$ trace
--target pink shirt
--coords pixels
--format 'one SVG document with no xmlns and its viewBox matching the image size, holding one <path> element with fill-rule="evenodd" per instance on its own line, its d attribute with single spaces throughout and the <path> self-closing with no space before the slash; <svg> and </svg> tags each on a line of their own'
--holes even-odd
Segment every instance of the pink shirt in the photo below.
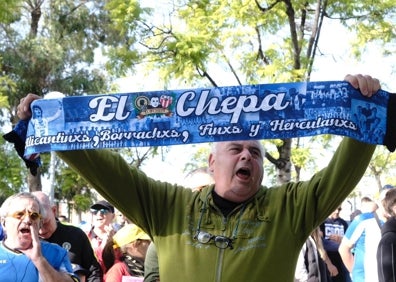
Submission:
<svg viewBox="0 0 396 282">
<path fill-rule="evenodd" d="M 131 276 L 128 271 L 127 269 L 127 265 L 123 262 L 119 261 L 112 266 L 104 276 L 104 281 L 113 282 L 122 282 L 122 277 L 125 276 Z"/>
</svg>

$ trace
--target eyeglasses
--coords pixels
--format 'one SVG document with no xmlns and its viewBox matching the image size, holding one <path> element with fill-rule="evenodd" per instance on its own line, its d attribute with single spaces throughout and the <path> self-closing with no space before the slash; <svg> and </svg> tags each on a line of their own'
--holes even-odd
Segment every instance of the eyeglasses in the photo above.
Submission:
<svg viewBox="0 0 396 282">
<path fill-rule="evenodd" d="M 196 235 L 193 237 L 199 242 L 205 244 L 209 243 L 212 239 L 214 242 L 215 246 L 221 249 L 226 249 L 228 248 L 233 249 L 232 243 L 232 239 L 225 236 L 215 235 L 213 235 L 207 232 L 201 231 L 197 231 Z"/>
<path fill-rule="evenodd" d="M 198 241 L 198 242 L 203 244 L 207 244 L 213 241 L 216 247 L 220 249 L 226 249 L 228 248 L 233 249 L 232 243 L 237 237 L 239 224 L 243 213 L 245 209 L 246 205 L 243 205 L 243 206 L 240 210 L 237 222 L 235 227 L 232 233 L 232 237 L 230 238 L 225 236 L 219 235 L 214 235 L 210 233 L 203 231 L 201 231 L 201 224 L 204 214 L 206 210 L 206 206 L 210 193 L 207 194 L 206 200 L 200 212 L 200 218 L 199 218 L 197 227 L 196 232 L 193 238 Z"/>
<path fill-rule="evenodd" d="M 26 214 L 31 220 L 35 221 L 39 219 L 41 219 L 41 214 L 36 212 L 32 212 L 27 210 L 23 211 L 18 211 L 11 214 L 9 216 L 14 218 L 17 219 L 21 220 L 21 219 L 25 218 Z"/>
<path fill-rule="evenodd" d="M 96 215 L 99 211 L 100 215 L 105 215 L 109 213 L 110 213 L 110 211 L 106 209 L 99 209 L 101 210 L 94 209 L 90 209 L 90 212 L 94 215 Z"/>
</svg>

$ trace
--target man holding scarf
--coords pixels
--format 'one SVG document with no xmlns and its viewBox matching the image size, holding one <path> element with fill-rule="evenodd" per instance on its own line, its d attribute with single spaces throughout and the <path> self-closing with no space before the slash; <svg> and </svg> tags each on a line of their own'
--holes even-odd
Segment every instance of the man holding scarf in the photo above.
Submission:
<svg viewBox="0 0 396 282">
<path fill-rule="evenodd" d="M 368 144 L 349 138 L 344 138 L 327 167 L 313 175 L 310 180 L 296 183 L 287 183 L 270 189 L 261 185 L 264 176 L 263 169 L 264 151 L 259 141 L 232 141 L 215 143 L 208 160 L 210 170 L 216 182 L 198 191 L 192 191 L 176 185 L 153 180 L 136 168 L 132 167 L 118 154 L 105 150 L 87 150 L 58 152 L 59 156 L 81 175 L 103 196 L 119 210 L 140 227 L 153 239 L 158 252 L 161 281 L 248 281 L 277 281 L 282 282 L 293 281 L 294 271 L 299 251 L 313 229 L 321 223 L 333 210 L 337 208 L 356 186 L 364 173 L 375 149 L 375 145 Z M 370 97 L 380 89 L 379 81 L 369 76 L 357 75 L 347 75 L 344 79 L 365 96 Z M 22 120 L 31 118 L 30 105 L 33 100 L 41 98 L 37 95 L 29 94 L 23 99 L 18 107 L 18 115 Z"/>
</svg>

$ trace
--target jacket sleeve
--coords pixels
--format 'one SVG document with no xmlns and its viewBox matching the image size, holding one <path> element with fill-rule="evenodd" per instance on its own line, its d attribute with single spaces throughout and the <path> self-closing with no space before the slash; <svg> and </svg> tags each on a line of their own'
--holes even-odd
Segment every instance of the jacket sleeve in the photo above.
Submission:
<svg viewBox="0 0 396 282">
<path fill-rule="evenodd" d="M 394 254 L 396 254 L 396 236 L 392 236 L 392 240 L 389 236 L 384 236 L 381 240 L 378 246 L 377 255 L 377 260 L 378 274 L 379 282 L 391 282 L 396 281 L 396 258 Z"/>
<path fill-rule="evenodd" d="M 290 227 L 296 235 L 301 237 L 303 241 L 314 228 L 322 223 L 349 195 L 360 181 L 366 170 L 376 146 L 368 144 L 349 138 L 344 137 L 327 166 L 315 174 L 308 180 L 295 183 L 291 182 L 284 185 L 286 191 L 283 202 L 277 202 L 280 197 L 271 197 L 272 204 L 276 203 L 284 208 L 283 214 L 285 214 L 284 218 L 290 219 Z M 303 234 L 302 229 L 308 232 Z"/>
<path fill-rule="evenodd" d="M 384 140 L 384 144 L 388 149 L 389 151 L 394 152 L 396 148 L 396 98 L 396 94 L 392 93 L 394 94 L 390 94 L 388 103 L 387 108 L 387 125 L 386 134 Z"/>
<path fill-rule="evenodd" d="M 177 193 L 178 187 L 172 184 L 154 180 L 148 177 L 141 171 L 135 167 L 129 165 L 121 155 L 109 150 L 82 150 L 58 152 L 58 154 L 64 161 L 87 181 L 100 194 L 111 203 L 134 223 L 141 227 L 143 230 L 151 236 L 158 233 L 161 228 L 166 225 L 169 214 L 162 211 L 166 210 L 171 211 L 175 206 L 179 206 L 174 201 L 180 201 L 180 205 L 185 202 L 182 194 L 187 193 L 192 191 L 186 191 L 181 193 Z"/>
<path fill-rule="evenodd" d="M 144 265 L 144 282 L 155 282 L 160 280 L 159 273 L 159 269 L 158 258 L 156 250 L 154 243 L 151 243 L 147 251 L 145 260 Z"/>
</svg>

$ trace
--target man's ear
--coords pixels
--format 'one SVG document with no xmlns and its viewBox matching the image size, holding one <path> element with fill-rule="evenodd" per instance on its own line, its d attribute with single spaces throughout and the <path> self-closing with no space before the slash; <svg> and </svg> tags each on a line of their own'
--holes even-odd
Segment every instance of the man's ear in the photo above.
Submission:
<svg viewBox="0 0 396 282">
<path fill-rule="evenodd" d="M 57 214 L 57 207 L 56 206 L 52 206 L 51 209 L 51 210 L 55 216 L 56 218 Z"/>
<path fill-rule="evenodd" d="M 208 162 L 209 171 L 212 173 L 214 172 L 214 166 L 215 158 L 212 152 L 209 156 L 208 161 Z"/>
</svg>

